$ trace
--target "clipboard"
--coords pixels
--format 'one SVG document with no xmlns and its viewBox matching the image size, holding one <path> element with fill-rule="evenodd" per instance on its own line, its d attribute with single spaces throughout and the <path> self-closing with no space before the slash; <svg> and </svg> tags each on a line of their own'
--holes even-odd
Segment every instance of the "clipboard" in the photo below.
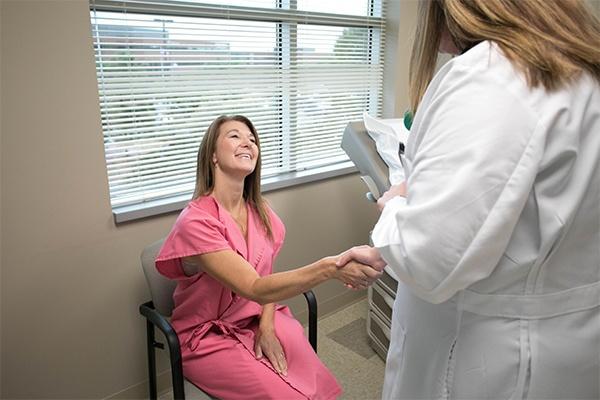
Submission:
<svg viewBox="0 0 600 400">
<path fill-rule="evenodd" d="M 390 188 L 389 175 L 389 170 L 387 165 L 383 160 L 377 151 L 375 141 L 371 138 L 366 129 L 363 121 L 355 121 L 347 124 L 342 137 L 341 146 L 351 160 L 355 165 L 359 171 L 361 178 L 368 188 L 369 192 L 366 193 L 366 197 L 371 201 L 376 202 L 379 197 Z"/>
</svg>

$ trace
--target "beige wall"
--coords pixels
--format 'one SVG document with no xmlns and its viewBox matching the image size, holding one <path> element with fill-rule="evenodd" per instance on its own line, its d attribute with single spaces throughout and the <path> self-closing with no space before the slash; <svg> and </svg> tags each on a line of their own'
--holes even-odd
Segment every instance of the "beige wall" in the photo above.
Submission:
<svg viewBox="0 0 600 400">
<path fill-rule="evenodd" d="M 2 176 L 1 172 L 2 160 L 2 125 L 0 122 L 0 360 L 3 358 L 2 345 L 1 346 L 2 328 L 2 285 L 2 240 L 1 227 L 3 226 L 2 215 Z M 2 0 L 0 0 L 0 77 L 2 76 L 2 32 Z M 2 80 L 0 79 L 0 121 L 2 121 Z M 0 362 L 0 399 L 2 392 L 2 363 Z"/>
<path fill-rule="evenodd" d="M 133 396 L 145 387 L 146 372 L 144 323 L 137 311 L 138 305 L 149 298 L 138 257 L 141 247 L 166 234 L 175 218 L 174 214 L 133 222 L 117 227 L 113 224 L 109 202 L 87 0 L 2 0 L 0 8 L 1 44 L 1 177 L 1 351 L 1 394 L 6 398 L 104 398 L 120 393 L 120 397 Z M 269 193 L 267 197 L 286 224 L 288 232 L 286 244 L 278 261 L 277 269 L 305 264 L 319 257 L 339 252 L 352 245 L 364 243 L 377 213 L 364 199 L 364 188 L 357 175 L 343 177 Z M 336 281 L 316 289 L 324 313 L 363 294 L 345 291 Z M 297 300 L 293 304 L 299 313 L 304 309 Z"/>
<path fill-rule="evenodd" d="M 591 7 L 594 12 L 595 10 L 596 16 L 597 14 L 600 18 L 600 0 L 586 0 L 588 4 L 590 4 Z"/>
<path fill-rule="evenodd" d="M 408 97 L 408 82 L 409 64 L 412 45 L 416 24 L 416 20 L 418 1 L 414 0 L 389 0 L 397 5 L 393 9 L 398 13 L 399 17 L 397 20 L 398 28 L 397 51 L 394 52 L 396 60 L 395 64 L 396 66 L 394 85 L 395 90 L 394 117 L 401 117 L 408 108 L 409 104 Z"/>
</svg>

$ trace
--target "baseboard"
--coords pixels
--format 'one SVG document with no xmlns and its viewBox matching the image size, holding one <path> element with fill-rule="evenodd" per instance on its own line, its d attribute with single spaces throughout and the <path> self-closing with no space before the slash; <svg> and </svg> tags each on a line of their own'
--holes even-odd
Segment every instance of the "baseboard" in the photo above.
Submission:
<svg viewBox="0 0 600 400">
<path fill-rule="evenodd" d="M 330 298 L 324 301 L 320 301 L 317 297 L 318 311 L 318 319 L 326 317 L 363 299 L 367 297 L 367 290 L 361 291 L 348 290 L 336 296 Z M 304 304 L 300 311 L 294 312 L 294 317 L 303 325 L 307 325 L 308 321 L 308 312 Z"/>
<path fill-rule="evenodd" d="M 319 319 L 324 318 L 349 306 L 353 304 L 366 298 L 367 296 L 367 291 L 365 290 L 357 291 L 353 290 L 349 290 L 339 295 L 329 299 L 319 304 L 318 317 Z"/>
<path fill-rule="evenodd" d="M 147 380 L 131 386 L 123 390 L 104 399 L 105 400 L 143 400 L 149 398 L 149 393 L 148 382 Z M 171 376 L 170 370 L 168 370 L 157 374 L 157 390 L 159 397 L 166 392 L 172 387 Z"/>
</svg>

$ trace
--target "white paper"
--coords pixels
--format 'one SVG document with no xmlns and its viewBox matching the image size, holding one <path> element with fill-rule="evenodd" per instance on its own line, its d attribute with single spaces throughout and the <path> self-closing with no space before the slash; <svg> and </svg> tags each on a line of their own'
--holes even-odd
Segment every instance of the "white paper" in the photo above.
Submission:
<svg viewBox="0 0 600 400">
<path fill-rule="evenodd" d="M 366 111 L 363 115 L 364 124 L 371 138 L 375 141 L 377 150 L 380 155 L 389 168 L 389 178 L 390 184 L 395 185 L 405 181 L 405 172 L 399 154 L 399 149 L 400 143 L 406 143 L 408 136 L 408 131 L 404 126 L 402 119 L 378 119 L 370 116 Z"/>
</svg>

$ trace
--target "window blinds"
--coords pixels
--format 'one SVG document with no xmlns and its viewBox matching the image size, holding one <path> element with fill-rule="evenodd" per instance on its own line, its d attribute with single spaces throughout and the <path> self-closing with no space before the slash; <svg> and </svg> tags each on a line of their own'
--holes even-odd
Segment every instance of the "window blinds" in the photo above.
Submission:
<svg viewBox="0 0 600 400">
<path fill-rule="evenodd" d="M 261 140 L 263 177 L 274 177 L 297 171 L 305 171 L 346 161 L 347 157 L 340 148 L 341 135 L 348 121 L 360 119 L 363 111 L 379 116 L 382 104 L 383 57 L 385 18 L 382 0 L 315 1 L 311 0 L 222 0 L 215 4 L 186 1 L 141 1 L 91 0 L 90 9 L 106 160 L 112 207 L 140 204 L 193 192 L 197 151 L 203 134 L 211 121 L 221 114 L 244 114 L 255 124 Z"/>
</svg>

